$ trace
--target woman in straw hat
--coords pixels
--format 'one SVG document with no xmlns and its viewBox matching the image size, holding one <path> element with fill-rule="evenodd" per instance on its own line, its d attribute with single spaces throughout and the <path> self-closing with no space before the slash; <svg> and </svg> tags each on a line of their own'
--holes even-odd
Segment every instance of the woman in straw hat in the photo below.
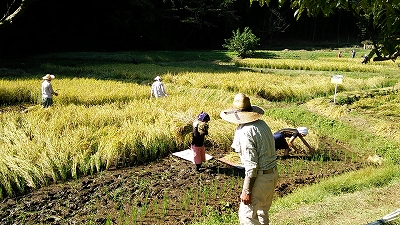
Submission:
<svg viewBox="0 0 400 225">
<path fill-rule="evenodd" d="M 273 134 L 275 142 L 275 146 L 276 150 L 283 149 L 284 149 L 284 153 L 283 158 L 288 158 L 289 156 L 290 147 L 294 149 L 297 153 L 299 150 L 293 143 L 296 138 L 299 137 L 302 142 L 308 147 L 310 152 L 314 151 L 304 138 L 308 133 L 308 128 L 306 127 L 299 127 L 297 128 L 285 128 L 278 131 Z M 288 142 L 287 143 L 286 138 L 290 138 Z"/>
<path fill-rule="evenodd" d="M 59 94 L 55 92 L 54 92 L 52 87 L 51 80 L 55 78 L 55 76 L 50 74 L 48 74 L 41 78 L 45 81 L 43 81 L 41 86 L 42 96 L 42 105 L 44 108 L 48 108 L 49 107 L 53 104 L 53 100 L 52 97 L 53 95 L 57 96 Z"/>
<path fill-rule="evenodd" d="M 242 163 L 245 169 L 245 175 L 242 192 L 240 197 L 241 201 L 239 209 L 239 219 L 241 225 L 260 224 L 269 224 L 269 219 L 268 212 L 272 203 L 274 192 L 278 177 L 278 172 L 276 166 L 276 153 L 274 143 L 273 135 L 269 127 L 264 121 L 260 119 L 264 115 L 264 110 L 260 107 L 251 105 L 249 98 L 240 92 L 234 97 L 233 108 L 224 110 L 220 114 L 221 118 L 227 121 L 238 125 L 235 131 L 233 140 L 232 147 L 239 155 Z"/>
</svg>

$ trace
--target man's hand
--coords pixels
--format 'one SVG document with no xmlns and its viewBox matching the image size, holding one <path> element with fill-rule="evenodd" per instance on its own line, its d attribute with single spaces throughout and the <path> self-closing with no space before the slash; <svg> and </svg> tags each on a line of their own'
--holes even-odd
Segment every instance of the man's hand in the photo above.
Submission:
<svg viewBox="0 0 400 225">
<path fill-rule="evenodd" d="M 245 176 L 243 186 L 242 193 L 240 197 L 242 202 L 246 205 L 252 204 L 251 203 L 251 191 L 253 188 L 256 178 L 257 177 L 251 177 Z"/>
<path fill-rule="evenodd" d="M 240 198 L 241 196 L 241 201 L 246 205 L 252 204 L 251 203 L 251 194 L 247 194 L 244 192 L 243 191 L 241 195 Z"/>
</svg>

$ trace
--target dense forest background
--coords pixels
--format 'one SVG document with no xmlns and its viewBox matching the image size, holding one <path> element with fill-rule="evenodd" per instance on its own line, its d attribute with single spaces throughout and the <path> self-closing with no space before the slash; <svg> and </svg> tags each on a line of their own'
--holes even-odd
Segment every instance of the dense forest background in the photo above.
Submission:
<svg viewBox="0 0 400 225">
<path fill-rule="evenodd" d="M 355 20 L 350 13 L 343 11 L 338 11 L 330 17 L 310 17 L 304 16 L 295 21 L 294 13 L 289 4 L 279 8 L 277 2 L 261 7 L 256 2 L 251 5 L 249 0 L 118 0 L 111 1 L 103 0 L 38 0 L 30 5 L 26 12 L 11 25 L 0 28 L 0 55 L 5 56 L 10 55 L 43 52 L 78 51 L 118 51 L 141 50 L 189 50 L 221 49 L 225 39 L 231 38 L 233 30 L 249 27 L 260 40 L 260 48 L 277 47 L 288 48 L 290 44 L 298 46 L 302 43 L 309 44 L 346 44 L 353 43 L 358 44 L 364 40 Z M 7 9 L 6 4 L 1 4 L 0 9 L 0 15 L 4 14 Z"/>
</svg>

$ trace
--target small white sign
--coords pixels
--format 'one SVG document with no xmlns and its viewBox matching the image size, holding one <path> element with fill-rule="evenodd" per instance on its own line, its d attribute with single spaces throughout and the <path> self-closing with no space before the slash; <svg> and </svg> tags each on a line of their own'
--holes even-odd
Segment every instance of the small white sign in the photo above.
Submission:
<svg viewBox="0 0 400 225">
<path fill-rule="evenodd" d="M 336 100 L 337 88 L 338 84 L 342 84 L 343 76 L 344 75 L 334 75 L 336 74 L 332 75 L 331 82 L 331 83 L 335 84 L 334 102 L 336 105 Z"/>
<path fill-rule="evenodd" d="M 342 84 L 343 76 L 344 75 L 332 75 L 331 82 L 331 83 L 338 84 Z"/>
</svg>

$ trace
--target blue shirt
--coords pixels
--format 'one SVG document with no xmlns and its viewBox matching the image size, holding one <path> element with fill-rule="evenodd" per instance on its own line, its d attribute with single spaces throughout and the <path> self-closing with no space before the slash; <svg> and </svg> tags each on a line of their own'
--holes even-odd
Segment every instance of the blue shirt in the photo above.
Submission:
<svg viewBox="0 0 400 225">
<path fill-rule="evenodd" d="M 272 168 L 276 166 L 276 157 L 275 144 L 274 140 L 273 135 L 268 125 L 262 120 L 256 120 L 256 121 L 244 124 L 240 124 L 235 131 L 233 142 L 231 147 L 239 154 L 242 163 L 245 169 L 245 175 L 249 177 L 256 177 L 258 170 L 267 170 Z"/>
</svg>

